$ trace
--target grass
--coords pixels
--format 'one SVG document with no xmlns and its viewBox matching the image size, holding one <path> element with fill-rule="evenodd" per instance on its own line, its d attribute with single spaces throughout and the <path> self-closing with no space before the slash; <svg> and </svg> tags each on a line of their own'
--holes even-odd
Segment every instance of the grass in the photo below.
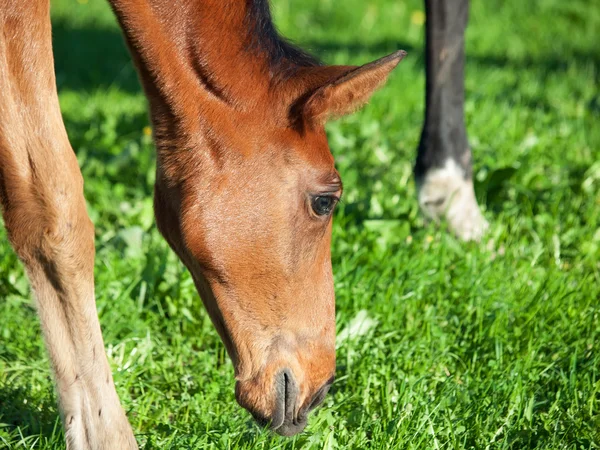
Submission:
<svg viewBox="0 0 600 450">
<path fill-rule="evenodd" d="M 331 63 L 362 63 L 402 47 L 410 52 L 389 83 L 362 112 L 328 126 L 331 145 L 346 187 L 345 201 L 336 213 L 332 248 L 338 311 L 338 377 L 331 393 L 304 433 L 288 440 L 259 429 L 235 402 L 233 370 L 188 275 L 160 237 L 153 222 L 151 199 L 154 159 L 144 98 L 109 7 L 102 0 L 55 0 L 53 10 L 57 78 L 65 122 L 86 180 L 85 192 L 96 229 L 97 306 L 118 391 L 143 449 L 380 449 L 599 449 L 600 445 L 600 59 L 597 31 L 600 27 L 600 9 L 589 0 L 473 1 L 467 39 L 467 123 L 474 154 L 477 193 L 492 227 L 482 243 L 461 244 L 441 227 L 425 224 L 418 211 L 411 171 L 423 114 L 423 47 L 422 4 L 416 0 L 396 1 L 274 0 L 277 24 L 288 35 Z M 1 229 L 0 233 L 0 448 L 64 449 L 49 367 L 24 272 Z"/>
</svg>

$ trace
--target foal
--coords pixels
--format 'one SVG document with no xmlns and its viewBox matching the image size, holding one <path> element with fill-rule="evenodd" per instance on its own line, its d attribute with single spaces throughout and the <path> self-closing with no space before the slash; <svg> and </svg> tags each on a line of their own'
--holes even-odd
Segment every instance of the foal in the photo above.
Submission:
<svg viewBox="0 0 600 450">
<path fill-rule="evenodd" d="M 324 121 L 356 111 L 381 86 L 406 53 L 400 51 L 363 66 L 324 66 L 280 38 L 273 27 L 267 0 L 110 0 L 123 30 L 148 100 L 157 151 L 155 213 L 159 230 L 190 271 L 201 296 L 234 364 L 238 402 L 279 434 L 292 435 L 304 429 L 308 412 L 323 400 L 335 373 L 335 308 L 330 254 L 331 216 L 343 188 L 324 134 Z M 66 134 L 60 112 L 54 77 L 48 0 L 6 0 L 0 12 L 0 200 L 9 238 L 26 269 L 36 296 L 44 336 L 55 376 L 68 448 L 73 449 L 117 449 L 138 447 L 116 394 L 95 308 L 93 273 L 94 257 L 94 229 L 86 212 L 82 177 Z"/>
</svg>

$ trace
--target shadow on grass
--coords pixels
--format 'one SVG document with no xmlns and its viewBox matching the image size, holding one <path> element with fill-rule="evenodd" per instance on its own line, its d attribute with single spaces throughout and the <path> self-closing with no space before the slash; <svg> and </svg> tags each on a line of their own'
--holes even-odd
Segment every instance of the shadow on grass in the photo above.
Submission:
<svg viewBox="0 0 600 450">
<path fill-rule="evenodd" d="M 510 58 L 506 55 L 496 54 L 481 55 L 467 52 L 466 58 L 467 62 L 491 68 L 504 68 L 514 70 L 535 69 L 550 73 L 567 70 L 572 64 L 581 65 L 591 64 L 600 68 L 600 52 L 574 50 L 568 54 L 558 53 L 534 57 L 516 58 Z M 421 67 L 423 65 L 424 57 L 424 50 L 422 46 L 416 47 L 410 43 L 394 39 L 385 39 L 370 43 L 356 41 L 348 43 L 334 40 L 299 41 L 299 44 L 320 56 L 343 51 L 354 53 L 368 53 L 376 55 L 384 55 L 400 49 L 406 50 L 411 57 L 417 57 Z"/>
<path fill-rule="evenodd" d="M 133 65 L 120 30 L 113 28 L 76 28 L 66 21 L 53 21 L 53 40 L 58 88 L 92 90 L 114 86 L 129 92 L 142 92 Z M 558 53 L 534 57 L 513 59 L 503 55 L 489 55 L 467 54 L 467 61 L 487 67 L 498 68 L 507 68 L 512 70 L 537 69 L 547 73 L 565 70 L 574 63 L 578 65 L 592 64 L 600 68 L 600 53 L 574 50 L 567 55 Z M 375 56 L 388 54 L 402 48 L 408 52 L 411 58 L 415 58 L 419 67 L 424 66 L 424 53 L 423 46 L 415 46 L 399 39 L 382 39 L 371 43 L 358 41 L 344 42 L 335 39 L 323 40 L 299 39 L 298 44 L 326 60 L 330 54 L 343 51 L 354 53 L 368 53 Z"/>
<path fill-rule="evenodd" d="M 533 217 L 548 211 L 548 206 L 559 193 L 565 196 L 582 194 L 582 181 L 590 167 L 586 165 L 565 165 L 563 169 L 560 183 L 551 182 L 546 175 L 541 173 L 526 180 L 514 180 L 520 177 L 517 167 L 501 167 L 491 171 L 485 181 L 475 181 L 475 191 L 482 197 L 488 211 L 499 213 L 504 210 L 506 203 L 517 204 L 523 209 L 527 209 Z M 524 161 L 522 165 L 530 165 L 536 162 Z M 515 188 L 515 192 L 511 194 L 510 189 L 511 185 Z"/>
<path fill-rule="evenodd" d="M 121 33 L 117 29 L 97 28 L 77 28 L 64 21 L 53 21 L 53 47 L 58 89 L 82 90 L 89 91 L 107 88 L 113 86 L 128 92 L 141 92 L 141 88 L 132 62 Z"/>
<path fill-rule="evenodd" d="M 8 385 L 0 386 L 0 421 L 3 425 L 5 430 L 10 434 L 17 432 L 24 437 L 41 437 L 49 441 L 57 436 L 58 433 L 62 433 L 59 415 L 57 410 L 56 403 L 48 397 L 42 399 L 41 401 L 32 399 L 30 391 L 24 387 L 19 387 Z"/>
</svg>

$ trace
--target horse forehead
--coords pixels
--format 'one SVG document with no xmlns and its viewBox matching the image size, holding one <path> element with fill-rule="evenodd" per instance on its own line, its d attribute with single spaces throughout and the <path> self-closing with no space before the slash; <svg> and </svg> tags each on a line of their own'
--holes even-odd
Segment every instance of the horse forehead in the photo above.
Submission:
<svg viewBox="0 0 600 450">
<path fill-rule="evenodd" d="M 275 127 L 267 123 L 258 124 L 253 121 L 249 124 L 239 120 L 239 126 L 230 128 L 230 133 L 222 133 L 218 135 L 213 135 L 209 142 L 210 152 L 218 159 L 223 156 L 223 148 L 234 148 L 239 151 L 227 154 L 224 172 L 231 172 L 261 174 L 266 170 L 289 169 L 331 173 L 334 169 L 334 159 L 329 147 L 325 130 L 311 130 L 301 133 L 291 128 Z M 197 152 L 193 157 L 200 157 Z"/>
<path fill-rule="evenodd" d="M 331 152 L 328 144 L 327 137 L 324 130 L 313 132 L 308 132 L 300 136 L 295 136 L 290 145 L 288 145 L 285 154 L 286 163 L 290 164 L 294 164 L 306 165 L 316 170 L 325 171 L 331 171 L 334 166 L 334 158 Z"/>
</svg>

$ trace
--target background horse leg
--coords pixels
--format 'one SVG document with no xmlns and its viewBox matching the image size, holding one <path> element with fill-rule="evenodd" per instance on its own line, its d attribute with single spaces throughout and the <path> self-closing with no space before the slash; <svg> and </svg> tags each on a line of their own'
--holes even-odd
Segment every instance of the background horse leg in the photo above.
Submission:
<svg viewBox="0 0 600 450">
<path fill-rule="evenodd" d="M 456 235 L 465 240 L 479 239 L 487 227 L 487 223 L 481 214 L 474 193 L 472 177 L 471 154 L 467 138 L 464 117 L 464 65 L 465 59 L 464 36 L 468 18 L 468 0 L 425 0 L 426 19 L 426 102 L 425 119 L 420 141 L 415 168 L 419 203 L 425 215 L 437 221 L 443 217 L 447 219 L 450 228 Z"/>
<path fill-rule="evenodd" d="M 87 214 L 83 191 L 83 180 L 64 127 L 58 102 L 54 73 L 48 0 L 15 1 L 4 4 L 0 10 L 0 202 L 9 239 L 25 267 L 35 293 L 41 325 L 54 372 L 68 448 L 72 450 L 93 449 L 112 450 L 138 448 L 130 427 L 119 402 L 106 356 L 95 305 L 93 272 L 94 266 L 94 228 Z"/>
</svg>

